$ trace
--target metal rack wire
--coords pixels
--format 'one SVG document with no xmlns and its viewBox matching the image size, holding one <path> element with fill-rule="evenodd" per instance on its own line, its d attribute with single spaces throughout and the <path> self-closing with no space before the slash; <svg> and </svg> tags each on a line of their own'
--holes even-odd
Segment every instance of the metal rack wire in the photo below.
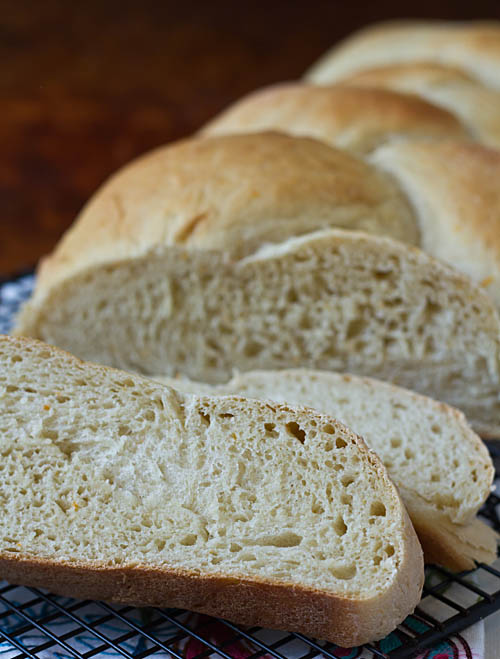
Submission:
<svg viewBox="0 0 500 659">
<path fill-rule="evenodd" d="M 55 657 L 62 659 L 108 656 L 141 659 L 148 656 L 194 659 L 219 656 L 228 659 L 256 659 L 260 657 L 273 657 L 277 659 L 311 659 L 318 657 L 353 659 L 357 657 L 389 657 L 393 659 L 412 657 L 426 648 L 445 650 L 461 643 L 460 632 L 481 619 L 500 609 L 500 560 L 491 566 L 481 564 L 469 573 L 454 574 L 441 567 L 428 567 L 421 605 L 395 631 L 382 641 L 347 651 L 330 643 L 309 639 L 299 634 L 265 630 L 257 627 L 249 628 L 176 609 L 138 609 L 128 606 L 116 606 L 98 602 L 80 601 L 53 595 L 39 589 L 19 587 L 0 581 L 0 655 L 5 659 Z M 29 295 L 34 280 L 29 274 L 0 285 L 0 332 L 7 332 L 10 319 L 22 300 Z M 500 498 L 492 493 L 480 514 L 500 532 Z M 488 445 L 500 474 L 500 450 L 493 441 Z"/>
</svg>

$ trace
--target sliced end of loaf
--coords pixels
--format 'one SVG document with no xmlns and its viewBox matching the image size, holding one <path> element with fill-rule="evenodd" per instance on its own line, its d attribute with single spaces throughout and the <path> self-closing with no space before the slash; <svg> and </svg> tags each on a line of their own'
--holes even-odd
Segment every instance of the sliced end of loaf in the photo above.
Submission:
<svg viewBox="0 0 500 659">
<path fill-rule="evenodd" d="M 422 559 L 419 544 L 396 491 L 377 457 L 357 437 L 333 418 L 307 410 L 233 397 L 184 396 L 169 388 L 129 374 L 89 364 L 39 342 L 5 337 L 0 339 L 0 404 L 2 411 L 0 501 L 2 532 L 0 540 L 0 574 L 14 582 L 48 586 L 57 592 L 133 603 L 182 606 L 244 622 L 295 630 L 347 644 L 363 642 L 388 633 L 417 603 L 422 583 Z"/>
<path fill-rule="evenodd" d="M 144 373 L 180 374 L 210 383 L 227 381 L 235 368 L 244 371 L 259 368 L 287 368 L 295 366 L 351 372 L 379 377 L 446 401 L 463 410 L 473 424 L 499 431 L 500 405 L 499 386 L 500 322 L 491 301 L 469 280 L 421 252 L 388 239 L 372 237 L 359 232 L 330 230 L 265 248 L 242 261 L 230 262 L 217 252 L 187 250 L 179 247 L 158 248 L 146 256 L 92 267 L 51 290 L 40 305 L 29 305 L 19 328 L 88 359 Z"/>
</svg>

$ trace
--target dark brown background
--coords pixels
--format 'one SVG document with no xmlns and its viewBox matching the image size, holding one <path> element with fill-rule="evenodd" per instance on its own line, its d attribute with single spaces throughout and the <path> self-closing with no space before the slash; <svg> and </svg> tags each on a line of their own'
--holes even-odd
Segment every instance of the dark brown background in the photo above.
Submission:
<svg viewBox="0 0 500 659">
<path fill-rule="evenodd" d="M 112 171 L 137 154 L 157 145 L 186 135 L 240 95 L 260 85 L 297 77 L 331 44 L 354 29 L 370 21 L 403 16 L 462 19 L 500 17 L 500 0 L 488 2 L 424 1 L 321 2 L 263 1 L 245 2 L 216 0 L 139 2 L 92 0 L 0 0 L 0 277 L 27 268 L 51 248 L 87 198 Z"/>
</svg>

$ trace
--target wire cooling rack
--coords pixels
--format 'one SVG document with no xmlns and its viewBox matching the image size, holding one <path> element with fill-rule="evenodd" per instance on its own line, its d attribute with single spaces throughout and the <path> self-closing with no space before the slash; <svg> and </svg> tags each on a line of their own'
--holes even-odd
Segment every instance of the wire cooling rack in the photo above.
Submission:
<svg viewBox="0 0 500 659">
<path fill-rule="evenodd" d="M 500 609 L 500 559 L 492 566 L 480 564 L 471 572 L 454 574 L 443 568 L 431 566 L 426 569 L 426 581 L 420 606 L 396 630 L 383 640 L 360 648 L 348 649 L 307 638 L 299 634 L 244 627 L 220 620 L 177 609 L 140 609 L 97 602 L 81 601 L 54 595 L 40 589 L 21 587 L 0 582 L 0 656 L 4 659 L 38 658 L 81 659 L 102 656 L 123 657 L 139 659 L 150 656 L 201 659 L 207 657 L 223 657 L 227 659 L 256 659 L 260 657 L 282 659 L 311 659 L 318 657 L 353 659 L 357 657 L 402 659 L 423 653 L 428 657 L 439 655 L 454 657 L 468 645 L 459 633 L 479 620 Z M 0 333 L 7 332 L 20 303 L 30 295 L 34 279 L 31 273 L 0 283 Z M 500 498 L 492 493 L 480 514 L 500 533 Z M 500 448 L 492 441 L 489 447 L 500 475 Z"/>
</svg>

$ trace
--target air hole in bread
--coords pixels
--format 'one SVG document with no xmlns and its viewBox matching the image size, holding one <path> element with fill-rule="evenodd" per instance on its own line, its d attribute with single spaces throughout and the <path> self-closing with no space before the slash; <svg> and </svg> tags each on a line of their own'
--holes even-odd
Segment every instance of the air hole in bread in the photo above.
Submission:
<svg viewBox="0 0 500 659">
<path fill-rule="evenodd" d="M 341 503 L 345 505 L 351 505 L 352 503 L 352 496 L 344 493 L 341 496 Z"/>
<path fill-rule="evenodd" d="M 360 318 L 356 318 L 358 319 L 351 320 L 348 325 L 346 332 L 346 339 L 350 339 L 355 338 L 361 334 L 366 327 L 366 322 Z"/>
<path fill-rule="evenodd" d="M 425 316 L 427 321 L 432 321 L 435 315 L 441 312 L 442 308 L 440 305 L 435 303 L 430 300 L 427 300 L 425 308 Z"/>
<path fill-rule="evenodd" d="M 325 424 L 322 429 L 323 431 L 324 432 L 328 434 L 335 434 L 335 428 L 330 424 Z"/>
<path fill-rule="evenodd" d="M 393 448 L 397 448 L 401 447 L 402 441 L 400 438 L 392 438 L 390 441 L 391 447 Z"/>
<path fill-rule="evenodd" d="M 248 343 L 247 344 L 244 349 L 244 353 L 246 357 L 255 357 L 259 355 L 262 351 L 264 347 L 260 344 L 252 341 Z"/>
<path fill-rule="evenodd" d="M 431 431 L 435 434 L 440 434 L 442 431 L 441 427 L 439 425 L 435 424 L 434 423 L 431 427 Z"/>
<path fill-rule="evenodd" d="M 300 545 L 302 541 L 302 536 L 296 534 L 290 531 L 287 531 L 280 534 L 272 536 L 268 536 L 257 539 L 254 544 L 262 546 L 289 547 L 292 547 Z"/>
<path fill-rule="evenodd" d="M 16 363 L 16 362 L 20 362 L 22 361 L 22 357 L 19 355 L 13 355 L 11 358 L 11 362 Z"/>
<path fill-rule="evenodd" d="M 285 427 L 288 433 L 297 439 L 302 443 L 304 443 L 306 434 L 304 430 L 295 422 L 290 422 L 285 425 Z"/>
<path fill-rule="evenodd" d="M 405 458 L 409 460 L 415 457 L 415 455 L 413 451 L 411 449 L 407 448 L 406 448 L 404 452 Z"/>
<path fill-rule="evenodd" d="M 277 438 L 279 434 L 275 429 L 275 427 L 276 427 L 274 423 L 265 423 L 264 426 L 266 433 L 270 436 L 274 438 Z"/>
<path fill-rule="evenodd" d="M 57 505 L 61 510 L 65 515 L 70 506 L 67 501 L 61 500 L 63 499 L 59 499 L 55 501 Z"/>
<path fill-rule="evenodd" d="M 54 430 L 44 429 L 41 434 L 41 437 L 45 439 L 50 439 L 48 440 L 54 441 L 58 440 L 59 436 L 58 432 Z"/>
<path fill-rule="evenodd" d="M 130 378 L 128 378 L 121 381 L 120 384 L 125 387 L 133 387 L 135 386 L 134 381 Z"/>
<path fill-rule="evenodd" d="M 127 425 L 123 424 L 119 426 L 118 430 L 118 434 L 121 436 L 127 436 L 131 434 L 132 434 L 131 428 Z M 94 432 L 96 432 L 98 428 L 95 428 Z"/>
<path fill-rule="evenodd" d="M 388 545 L 385 547 L 385 551 L 388 557 L 390 557 L 394 555 L 395 551 L 394 547 L 392 545 Z"/>
<path fill-rule="evenodd" d="M 347 474 L 343 476 L 342 475 L 341 482 L 344 487 L 347 487 L 355 481 L 355 479 L 352 475 L 348 474 Z"/>
<path fill-rule="evenodd" d="M 234 415 L 230 413 L 221 413 L 217 416 L 219 416 L 219 418 L 234 418 Z"/>
<path fill-rule="evenodd" d="M 336 440 L 336 447 L 339 449 L 343 448 L 347 446 L 347 441 L 346 441 L 341 437 L 337 437 Z"/>
<path fill-rule="evenodd" d="M 209 414 L 199 411 L 199 415 L 202 420 L 202 421 L 206 426 L 210 425 L 211 419 Z"/>
<path fill-rule="evenodd" d="M 382 502 L 378 501 L 373 501 L 370 507 L 370 515 L 373 516 L 379 516 L 384 517 L 386 514 L 386 508 L 384 504 Z"/>
<path fill-rule="evenodd" d="M 240 555 L 239 559 L 242 561 L 248 562 L 251 561 L 255 561 L 256 559 L 255 555 L 250 553 L 244 553 Z"/>
<path fill-rule="evenodd" d="M 347 525 L 346 525 L 342 516 L 339 516 L 334 523 L 333 527 L 335 531 L 338 536 L 344 536 L 347 531 Z"/>
<path fill-rule="evenodd" d="M 198 537 L 194 534 L 188 534 L 180 540 L 180 544 L 184 546 L 191 546 L 195 545 L 197 538 Z"/>
<path fill-rule="evenodd" d="M 330 572 L 335 578 L 343 580 L 347 580 L 351 579 L 355 576 L 356 572 L 356 565 L 343 565 L 345 566 L 339 565 L 341 566 L 330 567 L 329 570 Z"/>
<path fill-rule="evenodd" d="M 393 273 L 390 269 L 389 271 L 375 270 L 373 274 L 374 274 L 374 278 L 378 280 L 382 280 L 390 278 Z"/>
</svg>

